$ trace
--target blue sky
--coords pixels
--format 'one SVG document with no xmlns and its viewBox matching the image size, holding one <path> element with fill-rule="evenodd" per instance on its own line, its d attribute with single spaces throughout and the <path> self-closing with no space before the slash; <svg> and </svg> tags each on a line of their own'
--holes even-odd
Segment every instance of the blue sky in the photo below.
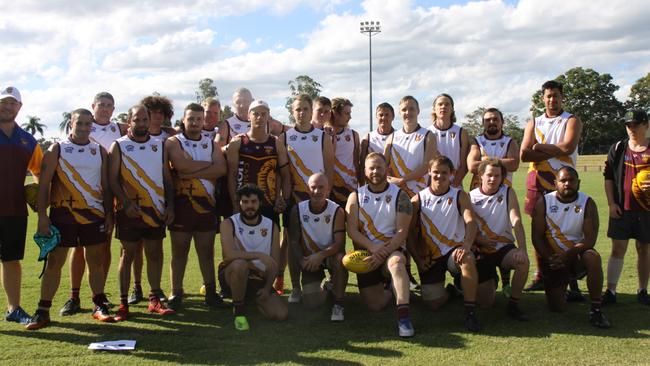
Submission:
<svg viewBox="0 0 650 366">
<path fill-rule="evenodd" d="M 358 32 L 359 20 L 381 20 L 384 31 L 373 40 L 373 105 L 385 100 L 396 105 L 401 95 L 416 95 L 422 107 L 421 124 L 428 124 L 432 98 L 443 91 L 453 94 L 459 117 L 481 106 L 496 106 L 525 120 L 533 92 L 545 81 L 577 66 L 590 67 L 602 73 L 610 73 L 621 88 L 615 95 L 624 101 L 633 82 L 650 71 L 650 8 L 644 0 L 629 0 L 622 7 L 619 2 L 602 0 L 438 1 L 382 0 L 349 1 L 343 0 L 289 0 L 274 2 L 259 0 L 158 0 L 153 11 L 149 2 L 116 0 L 109 3 L 98 0 L 24 0 L 0 13 L 0 41 L 5 52 L 0 68 L 0 83 L 18 87 L 26 99 L 18 119 L 20 123 L 29 115 L 39 116 L 49 126 L 48 135 L 55 135 L 62 111 L 89 106 L 95 93 L 105 90 L 115 94 L 118 114 L 154 90 L 173 99 L 177 112 L 192 99 L 199 79 L 214 78 L 225 105 L 234 89 L 243 85 L 251 89 L 256 97 L 270 101 L 273 115 L 281 121 L 289 120 L 283 104 L 288 92 L 287 82 L 301 74 L 310 75 L 323 85 L 323 95 L 348 97 L 354 104 L 352 126 L 365 133 L 368 120 L 367 38 Z"/>
</svg>

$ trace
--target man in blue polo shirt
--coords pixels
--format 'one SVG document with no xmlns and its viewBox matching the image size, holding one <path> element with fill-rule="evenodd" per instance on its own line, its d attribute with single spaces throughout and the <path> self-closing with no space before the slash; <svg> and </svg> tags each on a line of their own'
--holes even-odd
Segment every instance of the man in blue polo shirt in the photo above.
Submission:
<svg viewBox="0 0 650 366">
<path fill-rule="evenodd" d="M 28 169 L 37 181 L 40 173 L 42 154 L 40 147 L 33 136 L 19 127 L 15 120 L 22 106 L 21 93 L 14 87 L 3 88 L 0 94 L 0 170 L 3 176 L 0 180 L 0 238 L 0 249 L 1 273 L 2 281 L 7 298 L 8 307 L 5 320 L 26 324 L 31 317 L 20 307 L 21 275 L 21 261 L 24 255 L 28 211 L 27 213 L 24 185 Z"/>
</svg>

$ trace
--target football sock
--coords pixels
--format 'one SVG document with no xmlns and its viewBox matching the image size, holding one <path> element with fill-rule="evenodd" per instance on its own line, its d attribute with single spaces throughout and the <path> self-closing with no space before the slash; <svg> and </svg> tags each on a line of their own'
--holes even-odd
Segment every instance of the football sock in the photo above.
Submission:
<svg viewBox="0 0 650 366">
<path fill-rule="evenodd" d="M 241 302 L 237 301 L 235 302 L 233 302 L 234 308 L 234 315 L 237 316 L 244 316 L 245 314 L 245 304 L 242 300 Z"/>
<path fill-rule="evenodd" d="M 106 297 L 104 293 L 99 294 L 93 295 L 92 300 L 95 305 L 96 306 L 100 306 L 106 301 Z"/>
<path fill-rule="evenodd" d="M 466 316 L 475 312 L 476 304 L 476 302 L 474 301 L 464 301 L 464 307 Z"/>
<path fill-rule="evenodd" d="M 52 301 L 50 300 L 45 300 L 41 299 L 38 304 L 38 309 L 44 310 L 49 312 L 50 307 L 51 309 Z"/>
<path fill-rule="evenodd" d="M 80 289 L 78 288 L 72 288 L 71 291 L 71 298 L 77 300 L 79 300 L 80 297 L 79 296 Z"/>
<path fill-rule="evenodd" d="M 591 311 L 600 311 L 601 309 L 601 302 L 600 300 L 596 301 L 591 300 Z"/>
<path fill-rule="evenodd" d="M 408 318 L 409 316 L 409 304 L 403 304 L 397 306 L 398 318 L 401 319 Z"/>
<path fill-rule="evenodd" d="M 128 308 L 128 293 L 126 294 L 121 294 L 120 297 L 120 301 L 121 305 L 127 306 Z"/>
</svg>

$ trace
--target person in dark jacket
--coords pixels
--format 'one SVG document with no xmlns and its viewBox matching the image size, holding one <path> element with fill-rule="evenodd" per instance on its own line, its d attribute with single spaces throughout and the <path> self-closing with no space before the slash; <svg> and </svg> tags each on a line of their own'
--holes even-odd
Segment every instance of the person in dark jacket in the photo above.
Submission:
<svg viewBox="0 0 650 366">
<path fill-rule="evenodd" d="M 637 292 L 637 298 L 640 303 L 650 306 L 650 298 L 647 292 L 648 280 L 650 276 L 650 208 L 650 140 L 645 136 L 649 126 L 647 113 L 640 110 L 633 110 L 625 114 L 624 122 L 628 138 L 621 140 L 612 146 L 608 154 L 604 172 L 604 184 L 609 210 L 608 237 L 612 238 L 612 249 L 607 268 L 607 288 L 603 296 L 603 304 L 616 304 L 616 287 L 622 271 L 629 239 L 635 239 L 638 257 L 637 264 L 639 286 Z"/>
</svg>

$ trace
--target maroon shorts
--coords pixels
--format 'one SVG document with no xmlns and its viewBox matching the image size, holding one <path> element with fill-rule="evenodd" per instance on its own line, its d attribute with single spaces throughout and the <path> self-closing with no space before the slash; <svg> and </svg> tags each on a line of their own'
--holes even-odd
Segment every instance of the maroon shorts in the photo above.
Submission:
<svg viewBox="0 0 650 366">
<path fill-rule="evenodd" d="M 570 281 L 581 279 L 587 274 L 582 262 L 580 253 L 579 255 L 574 256 L 570 263 L 562 268 L 558 269 L 551 269 L 548 263 L 542 260 L 542 273 L 544 280 L 544 284 L 547 289 L 562 287 L 566 287 Z"/>
<path fill-rule="evenodd" d="M 495 252 L 489 253 L 478 253 L 476 263 L 479 276 L 479 284 L 493 279 L 498 280 L 496 268 L 501 266 L 503 260 L 510 251 L 518 249 L 512 244 L 507 244 Z"/>
<path fill-rule="evenodd" d="M 66 224 L 53 222 L 53 225 L 60 231 L 61 237 L 61 241 L 59 245 L 62 247 L 72 247 L 87 246 L 106 243 L 109 241 L 109 233 L 107 233 L 104 226 L 104 222 L 99 222 L 87 224 Z"/>
<path fill-rule="evenodd" d="M 169 231 L 192 232 L 202 232 L 217 231 L 219 227 L 219 219 L 214 213 L 200 214 L 195 211 L 187 204 L 183 204 L 181 205 L 175 205 L 175 210 L 174 221 L 169 227 Z"/>
<path fill-rule="evenodd" d="M 265 286 L 265 280 L 257 273 L 249 272 L 249 276 L 246 287 L 245 300 L 247 302 L 253 302 L 257 297 L 257 292 Z M 222 292 L 225 297 L 232 297 L 230 285 L 227 281 L 225 272 L 227 267 L 222 261 L 218 266 L 217 273 L 218 271 L 218 279 Z"/>
</svg>

